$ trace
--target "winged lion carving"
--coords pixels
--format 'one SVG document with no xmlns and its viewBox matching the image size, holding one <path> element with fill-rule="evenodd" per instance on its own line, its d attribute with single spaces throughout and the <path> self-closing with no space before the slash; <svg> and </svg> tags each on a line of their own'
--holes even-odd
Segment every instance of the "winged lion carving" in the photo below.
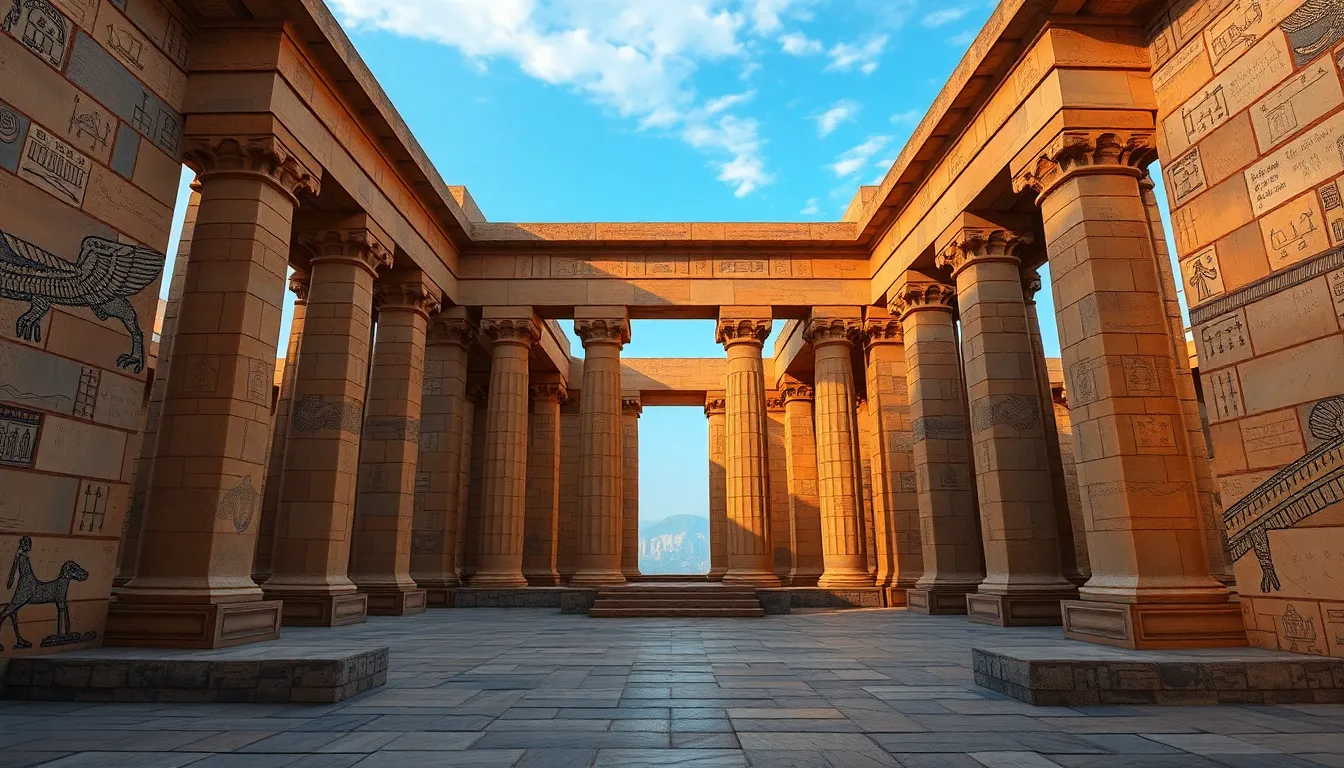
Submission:
<svg viewBox="0 0 1344 768">
<path fill-rule="evenodd" d="M 16 336 L 27 341 L 41 341 L 41 322 L 54 304 L 89 308 L 101 322 L 113 318 L 119 320 L 130 334 L 132 345 L 130 352 L 118 357 L 118 368 L 133 368 L 137 374 L 145 367 L 144 337 L 136 311 L 128 299 L 154 282 L 162 272 L 165 257 L 154 250 L 93 236 L 84 237 L 76 262 L 71 262 L 11 234 L 0 232 L 0 298 L 29 302 L 29 309 L 16 321 Z"/>
</svg>

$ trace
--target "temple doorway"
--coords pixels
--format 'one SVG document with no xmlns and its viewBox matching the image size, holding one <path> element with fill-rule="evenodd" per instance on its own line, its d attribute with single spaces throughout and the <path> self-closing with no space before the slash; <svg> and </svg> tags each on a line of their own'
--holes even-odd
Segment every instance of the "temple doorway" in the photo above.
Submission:
<svg viewBox="0 0 1344 768">
<path fill-rule="evenodd" d="M 639 425 L 638 479 L 639 569 L 643 576 L 671 577 L 680 576 L 696 577 L 708 574 L 710 569 L 709 478 L 709 426 L 702 407 L 657 406 L 644 408 Z"/>
</svg>

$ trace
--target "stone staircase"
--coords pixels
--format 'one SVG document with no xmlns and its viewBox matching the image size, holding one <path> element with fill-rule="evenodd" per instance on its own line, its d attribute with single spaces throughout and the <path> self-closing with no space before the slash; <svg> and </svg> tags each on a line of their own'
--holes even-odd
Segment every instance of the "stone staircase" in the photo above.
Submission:
<svg viewBox="0 0 1344 768">
<path fill-rule="evenodd" d="M 602 588 L 589 612 L 589 617 L 600 618 L 661 617 L 671 618 L 760 617 L 765 615 L 754 588 L 701 584 L 682 585 L 639 585 Z"/>
</svg>

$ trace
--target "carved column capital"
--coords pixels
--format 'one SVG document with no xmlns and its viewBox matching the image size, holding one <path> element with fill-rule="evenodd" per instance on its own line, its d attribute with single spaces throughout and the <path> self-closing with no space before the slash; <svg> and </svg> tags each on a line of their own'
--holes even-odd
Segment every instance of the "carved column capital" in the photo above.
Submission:
<svg viewBox="0 0 1344 768">
<path fill-rule="evenodd" d="M 544 382 L 530 385 L 531 400 L 537 401 L 563 403 L 568 400 L 568 391 L 565 382 Z"/>
<path fill-rule="evenodd" d="M 623 413 L 628 415 L 632 413 L 637 416 L 642 415 L 642 401 L 637 397 L 622 397 L 622 409 Z"/>
<path fill-rule="evenodd" d="M 468 350 L 473 345 L 477 337 L 478 329 L 467 320 L 462 318 L 442 317 L 435 317 L 430 320 L 427 331 L 427 345 L 456 345 Z"/>
<path fill-rule="evenodd" d="M 402 281 L 381 281 L 375 284 L 374 293 L 374 305 L 381 311 L 405 311 L 416 312 L 426 317 L 436 314 L 442 309 L 442 295 L 438 288 L 427 279 Z"/>
<path fill-rule="evenodd" d="M 912 312 L 934 310 L 948 312 L 954 312 L 956 308 L 956 287 L 918 276 L 912 277 L 908 275 L 895 286 L 889 299 L 889 310 L 895 316 L 903 320 Z"/>
<path fill-rule="evenodd" d="M 296 297 L 295 301 L 296 305 L 303 305 L 307 303 L 311 282 L 311 278 L 308 272 L 295 270 L 290 276 L 288 284 L 290 291 L 294 293 Z"/>
<path fill-rule="evenodd" d="M 1066 179 L 1074 175 L 1090 173 L 1122 173 L 1140 178 L 1145 174 L 1147 166 L 1158 157 L 1153 131 L 1064 130 L 1051 141 L 1043 151 L 1013 172 L 1013 187 L 1015 192 L 1033 191 L 1041 199 Z"/>
<path fill-rule="evenodd" d="M 591 344 L 614 344 L 620 346 L 629 343 L 631 336 L 629 320 L 618 318 L 598 319 L 576 319 L 574 324 L 575 332 L 586 348 Z"/>
<path fill-rule="evenodd" d="M 805 401 L 810 402 L 814 400 L 815 396 L 814 389 L 810 386 L 803 384 L 789 384 L 779 391 L 782 399 L 785 404 L 797 401 Z"/>
<path fill-rule="evenodd" d="M 325 261 L 342 261 L 363 267 L 376 277 L 379 271 L 390 269 L 393 265 L 393 250 L 373 231 L 363 228 L 317 230 L 300 233 L 297 240 L 311 251 L 310 263 Z"/>
<path fill-rule="evenodd" d="M 1036 294 L 1042 289 L 1043 285 L 1039 272 L 1035 269 L 1028 269 L 1023 271 L 1022 276 L 1022 283 L 1025 303 L 1032 306 L 1036 303 L 1035 298 Z"/>
<path fill-rule="evenodd" d="M 726 415 L 726 399 L 722 397 L 711 397 L 706 399 L 705 408 L 706 417 L 717 415 Z"/>
<path fill-rule="evenodd" d="M 969 265 L 979 262 L 992 261 L 1020 262 L 1019 249 L 1033 242 L 1034 237 L 1029 233 L 993 228 L 966 228 L 954 235 L 937 254 L 935 262 L 939 268 L 950 268 L 954 278 Z"/>
<path fill-rule="evenodd" d="M 510 318 L 484 319 L 481 324 L 481 331 L 496 344 L 515 344 L 530 347 L 540 339 L 541 333 L 540 323 L 536 319 Z"/>
<path fill-rule="evenodd" d="M 783 412 L 787 401 L 782 392 L 771 392 L 766 394 L 766 408 L 767 412 Z"/>
<path fill-rule="evenodd" d="M 761 346 L 771 333 L 773 321 L 769 319 L 759 318 L 738 319 L 726 318 L 720 318 L 716 333 L 716 341 L 726 347 L 741 343 L 748 343 Z"/>
<path fill-rule="evenodd" d="M 862 333 L 862 340 L 866 347 L 870 348 L 874 346 L 886 344 L 904 344 L 903 326 L 897 317 L 893 317 L 873 318 L 865 320 Z"/>
<path fill-rule="evenodd" d="M 815 317 L 808 321 L 804 329 L 803 338 L 815 348 L 823 345 L 841 343 L 851 346 L 857 341 L 862 330 L 862 322 L 857 318 L 837 318 Z"/>
<path fill-rule="evenodd" d="M 259 176 L 285 194 L 297 205 L 299 194 L 316 196 L 320 193 L 321 169 L 308 167 L 302 159 L 278 137 L 273 135 L 249 136 L 190 136 L 185 138 L 184 162 L 195 170 L 203 183 L 213 176 Z"/>
</svg>

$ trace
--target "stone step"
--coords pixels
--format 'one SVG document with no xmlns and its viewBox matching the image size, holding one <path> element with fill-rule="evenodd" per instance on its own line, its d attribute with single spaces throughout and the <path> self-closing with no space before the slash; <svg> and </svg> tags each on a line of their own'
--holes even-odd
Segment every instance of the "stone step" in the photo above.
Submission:
<svg viewBox="0 0 1344 768">
<path fill-rule="evenodd" d="M 741 599 L 756 600 L 758 595 L 753 591 L 714 592 L 716 593 L 674 591 L 604 590 L 598 593 L 599 599 L 691 599 L 702 600 Z"/>
<path fill-rule="evenodd" d="M 636 595 L 643 596 L 647 595 L 656 596 L 687 596 L 704 597 L 727 596 L 735 598 L 745 597 L 755 599 L 757 590 L 750 588 L 694 587 L 677 588 L 659 587 L 606 587 L 599 590 L 599 596 Z"/>
<path fill-rule="evenodd" d="M 751 608 L 719 608 L 715 607 L 675 608 L 664 607 L 650 608 L 605 608 L 596 606 L 589 611 L 589 617 L 600 618 L 634 618 L 639 617 L 662 618 L 744 618 L 764 616 L 764 611 L 761 607 Z"/>
<path fill-rule="evenodd" d="M 645 608 L 654 609 L 677 608 L 759 608 L 760 604 L 756 599 L 726 600 L 717 600 L 711 601 L 691 599 L 662 599 L 658 600 L 602 598 L 595 602 L 595 608 Z"/>
</svg>

